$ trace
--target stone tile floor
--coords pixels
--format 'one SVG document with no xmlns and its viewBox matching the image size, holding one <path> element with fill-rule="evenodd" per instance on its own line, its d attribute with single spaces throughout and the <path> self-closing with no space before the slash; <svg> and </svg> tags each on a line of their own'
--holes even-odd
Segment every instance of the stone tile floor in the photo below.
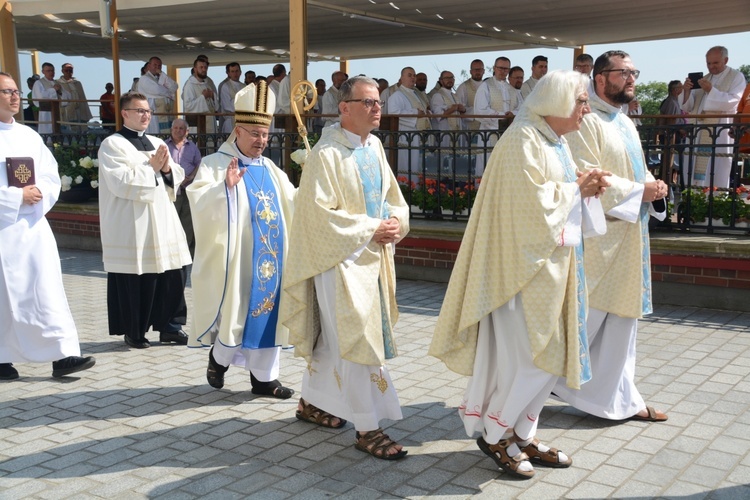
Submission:
<svg viewBox="0 0 750 500">
<path fill-rule="evenodd" d="M 264 498 L 511 498 L 534 499 L 569 498 L 750 498 L 750 314 L 682 307 L 661 307 L 640 326 L 637 377 L 646 401 L 670 413 L 667 423 L 612 422 L 590 417 L 551 399 L 541 417 L 539 438 L 570 453 L 575 462 L 569 470 L 540 469 L 531 481 L 507 479 L 465 434 L 456 412 L 466 381 L 426 354 L 446 285 L 402 280 L 397 284 L 401 315 L 397 330 L 400 356 L 388 363 L 403 405 L 404 421 L 387 423 L 389 434 L 409 448 L 409 458 L 396 462 L 379 461 L 354 449 L 351 423 L 341 430 L 322 429 L 295 419 L 296 397 L 285 402 L 252 396 L 248 375 L 231 368 L 224 390 L 214 390 L 205 382 L 206 350 L 160 345 L 154 333 L 150 350 L 129 350 L 119 337 L 107 336 L 105 275 L 98 252 L 61 251 L 66 290 L 77 323 L 83 352 L 97 356 L 97 366 L 77 376 L 52 380 L 50 364 L 18 364 L 20 380 L 0 383 L 0 499 Z M 282 381 L 298 390 L 304 364 L 287 351 L 282 353 Z M 187 289 L 188 306 L 192 303 L 191 289 Z"/>
</svg>

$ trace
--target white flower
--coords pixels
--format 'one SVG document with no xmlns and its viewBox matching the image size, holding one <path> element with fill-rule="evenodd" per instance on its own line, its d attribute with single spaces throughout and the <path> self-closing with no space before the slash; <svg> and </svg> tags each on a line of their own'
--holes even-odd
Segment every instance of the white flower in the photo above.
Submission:
<svg viewBox="0 0 750 500">
<path fill-rule="evenodd" d="M 84 168 L 90 168 L 94 167 L 94 163 L 91 157 L 90 156 L 86 156 L 86 157 L 80 159 L 79 162 L 80 166 Z"/>
<path fill-rule="evenodd" d="M 99 184 L 97 180 L 92 180 L 90 183 L 91 187 L 95 189 L 97 189 Z"/>
<path fill-rule="evenodd" d="M 73 179 L 70 176 L 64 175 L 62 176 L 61 177 L 61 191 L 66 191 L 70 190 Z"/>
<path fill-rule="evenodd" d="M 97 168 L 99 167 L 99 160 L 97 159 L 93 159 L 92 162 L 94 167 Z"/>
<path fill-rule="evenodd" d="M 296 163 L 303 166 L 306 161 L 308 154 L 307 150 L 304 147 L 303 149 L 299 149 L 295 151 L 291 154 L 291 159 Z"/>
<path fill-rule="evenodd" d="M 75 167 L 77 166 L 74 160 L 70 160 L 70 163 L 71 167 Z"/>
<path fill-rule="evenodd" d="M 79 175 L 75 179 L 75 184 L 81 184 L 83 181 L 83 177 Z"/>
</svg>

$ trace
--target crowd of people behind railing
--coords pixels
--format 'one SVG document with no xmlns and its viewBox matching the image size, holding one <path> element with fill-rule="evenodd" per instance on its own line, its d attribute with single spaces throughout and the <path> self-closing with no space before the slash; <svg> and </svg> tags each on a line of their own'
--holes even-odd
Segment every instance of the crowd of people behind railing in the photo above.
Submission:
<svg viewBox="0 0 750 500">
<path fill-rule="evenodd" d="M 442 71 L 434 87 L 428 91 L 428 76 L 409 67 L 402 68 L 398 81 L 391 86 L 384 78 L 378 78 L 382 119 L 379 133 L 392 163 L 416 212 L 430 215 L 451 210 L 454 218 L 464 216 L 472 203 L 454 197 L 455 192 L 464 192 L 467 185 L 476 186 L 495 143 L 516 114 L 537 82 L 547 73 L 547 58 L 540 55 L 531 59 L 531 75 L 524 80 L 525 71 L 505 57 L 498 57 L 491 68 L 492 76 L 485 78 L 485 62 L 476 58 L 470 63 L 469 78 L 457 86 L 453 72 Z M 651 170 L 672 185 L 671 201 L 680 202 L 680 194 L 693 186 L 702 188 L 739 189 L 750 173 L 743 165 L 750 150 L 749 118 L 734 118 L 734 114 L 750 113 L 750 88 L 741 72 L 727 66 L 728 55 L 724 47 L 714 47 L 706 54 L 707 75 L 691 73 L 684 81 L 671 80 L 657 120 L 641 124 L 642 110 L 637 98 L 621 104 L 623 110 L 639 127 Z M 204 55 L 197 56 L 182 92 L 183 116 L 203 155 L 215 151 L 234 128 L 234 96 L 248 84 L 265 81 L 278 98 L 267 154 L 297 182 L 290 154 L 298 147 L 297 126 L 290 108 L 291 81 L 283 64 L 276 64 L 271 75 L 263 77 L 250 70 L 243 73 L 239 63 L 226 64 L 226 78 L 217 85 L 208 75 L 209 59 Z M 30 90 L 23 118 L 42 134 L 92 134 L 102 136 L 88 143 L 98 146 L 104 136 L 114 131 L 115 114 L 113 87 L 109 82 L 98 101 L 100 122 L 92 124 L 92 111 L 80 81 L 74 77 L 71 63 L 62 65 L 63 76 L 55 80 L 55 68 L 46 62 L 42 67 L 43 76 L 34 75 L 27 82 Z M 178 84 L 163 72 L 161 59 L 153 56 L 142 68 L 140 77 L 134 79 L 131 90 L 146 95 L 152 112 L 147 133 L 169 135 L 177 101 Z M 338 123 L 340 85 L 349 77 L 342 71 L 332 73 L 330 88 L 322 78 L 315 81 L 316 105 L 306 117 L 306 125 L 317 140 L 323 128 Z M 587 54 L 577 56 L 574 69 L 590 77 L 594 59 Z M 433 185 L 444 188 L 428 194 Z M 593 81 L 588 94 L 593 94 Z"/>
</svg>

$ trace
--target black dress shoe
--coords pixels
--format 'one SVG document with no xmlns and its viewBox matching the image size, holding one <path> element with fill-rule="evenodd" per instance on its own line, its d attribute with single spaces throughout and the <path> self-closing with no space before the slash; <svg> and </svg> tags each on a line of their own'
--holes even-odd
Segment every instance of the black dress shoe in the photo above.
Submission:
<svg viewBox="0 0 750 500">
<path fill-rule="evenodd" d="M 90 356 L 88 357 L 70 356 L 52 363 L 53 369 L 52 375 L 54 378 L 58 378 L 91 368 L 95 365 L 95 358 Z"/>
<path fill-rule="evenodd" d="M 11 363 L 0 363 L 0 380 L 13 380 L 19 378 L 19 372 L 15 369 Z"/>
<path fill-rule="evenodd" d="M 160 332 L 160 336 L 159 338 L 161 343 L 167 343 L 171 342 L 175 343 L 179 345 L 187 345 L 188 339 L 188 335 L 182 330 L 176 330 L 178 331 L 166 332 Z"/>
<path fill-rule="evenodd" d="M 138 340 L 134 340 L 129 337 L 125 334 L 124 339 L 125 343 L 129 346 L 138 349 L 142 349 L 149 348 L 151 345 L 147 339 Z"/>
<path fill-rule="evenodd" d="M 223 388 L 224 384 L 224 376 L 229 367 L 225 367 L 217 363 L 213 357 L 212 353 L 213 351 L 213 346 L 209 352 L 208 368 L 207 369 L 206 375 L 209 385 L 217 389 Z"/>
</svg>

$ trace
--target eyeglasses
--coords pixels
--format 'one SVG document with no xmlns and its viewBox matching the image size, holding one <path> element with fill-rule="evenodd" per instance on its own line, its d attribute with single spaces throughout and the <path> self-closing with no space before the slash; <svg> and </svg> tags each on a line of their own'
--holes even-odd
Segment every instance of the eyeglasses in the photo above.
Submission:
<svg viewBox="0 0 750 500">
<path fill-rule="evenodd" d="M 343 101 L 345 102 L 362 102 L 364 106 L 368 108 L 372 108 L 375 104 L 377 104 L 381 107 L 385 106 L 385 101 L 381 100 L 375 100 L 370 98 L 367 98 L 363 99 L 353 99 Z"/>
<path fill-rule="evenodd" d="M 497 70 L 498 69 L 507 71 L 510 70 L 510 67 L 494 66 Z"/>
<path fill-rule="evenodd" d="M 257 140 L 261 139 L 266 140 L 269 138 L 269 132 L 261 133 L 255 130 L 250 130 L 244 127 L 237 127 L 241 129 L 246 133 L 249 134 L 251 138 Z"/>
<path fill-rule="evenodd" d="M 152 114 L 154 110 L 149 109 L 139 108 L 125 108 L 124 111 L 134 111 L 138 114 L 141 115 L 148 114 Z"/>
<path fill-rule="evenodd" d="M 617 69 L 612 69 L 608 70 L 604 70 L 600 72 L 605 73 L 619 72 L 623 80 L 627 80 L 631 76 L 633 76 L 633 80 L 637 80 L 640 74 L 640 70 Z"/>
<path fill-rule="evenodd" d="M 61 70 L 64 72 L 72 72 L 73 70 L 73 68 L 65 68 Z"/>
<path fill-rule="evenodd" d="M 21 91 L 16 89 L 0 89 L 0 92 L 5 95 L 10 97 L 14 96 L 19 97 L 21 96 Z"/>
</svg>

